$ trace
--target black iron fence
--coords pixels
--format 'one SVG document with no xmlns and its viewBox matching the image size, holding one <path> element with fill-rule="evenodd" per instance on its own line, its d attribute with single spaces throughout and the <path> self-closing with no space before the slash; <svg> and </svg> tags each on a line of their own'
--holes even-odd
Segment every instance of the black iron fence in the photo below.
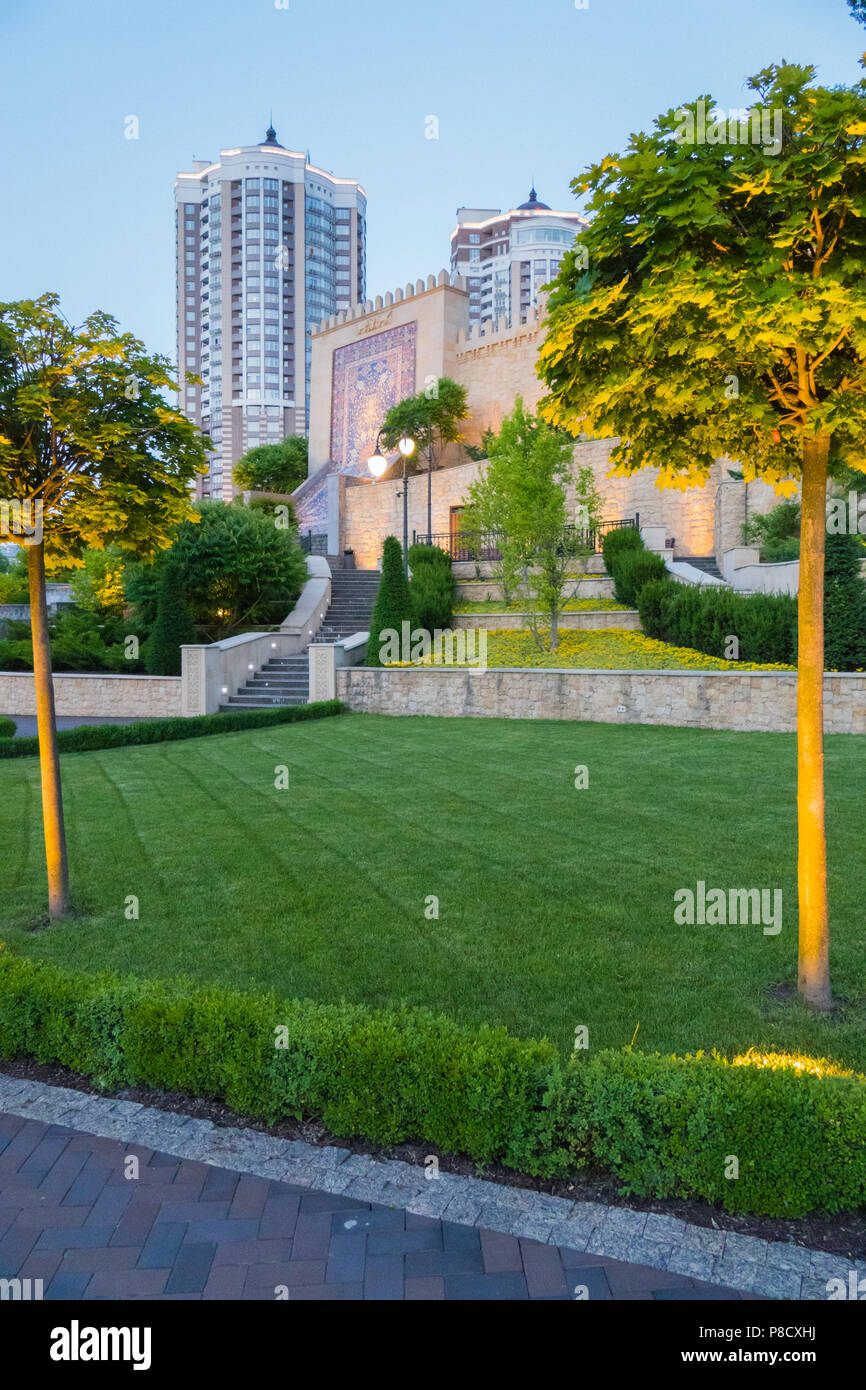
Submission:
<svg viewBox="0 0 866 1390">
<path fill-rule="evenodd" d="M 423 533 L 413 532 L 413 543 L 428 544 L 438 546 L 447 552 L 453 561 L 498 561 L 501 557 L 504 537 L 501 533 L 489 532 L 479 532 L 463 529 L 450 533 Z M 562 534 L 562 550 L 587 553 L 601 551 L 604 536 L 608 531 L 621 528 L 639 528 L 639 513 L 635 517 L 601 522 L 591 528 L 565 527 Z"/>
<path fill-rule="evenodd" d="M 305 534 L 299 534 L 299 540 L 300 546 L 303 553 L 309 555 L 327 555 L 327 550 L 328 538 L 326 534 L 315 534 L 309 529 Z"/>
</svg>

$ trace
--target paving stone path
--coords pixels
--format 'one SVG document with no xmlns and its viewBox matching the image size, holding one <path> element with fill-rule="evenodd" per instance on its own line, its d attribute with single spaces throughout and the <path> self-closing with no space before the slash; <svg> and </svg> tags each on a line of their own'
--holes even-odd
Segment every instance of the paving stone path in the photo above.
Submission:
<svg viewBox="0 0 866 1390">
<path fill-rule="evenodd" d="M 216 1166 L 58 1125 L 4 1113 L 0 1115 L 0 1278 L 41 1279 L 46 1300 L 161 1299 L 426 1300 L 572 1300 L 580 1286 L 588 1299 L 738 1299 L 749 1295 L 701 1283 L 687 1277 L 490 1230 Z M 138 1177 L 126 1177 L 130 1155 L 138 1159 Z"/>
<path fill-rule="evenodd" d="M 250 1268 L 273 1262 L 256 1257 L 262 1242 L 283 1240 L 276 1263 L 315 1262 L 318 1282 L 292 1286 L 322 1290 L 297 1297 L 364 1297 L 369 1257 L 391 1257 L 391 1279 L 400 1265 L 406 1297 L 480 1297 L 481 1279 L 489 1297 L 573 1297 L 576 1270 L 595 1271 L 583 1281 L 594 1296 L 681 1298 L 753 1296 L 797 1300 L 827 1300 L 830 1280 L 866 1279 L 866 1262 L 682 1220 L 671 1215 L 566 1198 L 442 1171 L 434 1182 L 419 1165 L 291 1139 L 249 1128 L 229 1128 L 127 1099 L 99 1096 L 0 1073 L 0 1112 L 15 1132 L 0 1155 L 0 1277 L 46 1277 L 45 1272 L 11 1269 L 50 1247 L 60 1253 L 51 1276 L 88 1270 L 82 1250 L 99 1250 L 101 1242 L 63 1246 L 53 1226 L 101 1231 L 103 1248 L 120 1245 L 114 1227 L 129 1215 L 144 1229 L 137 1254 L 103 1254 L 129 1276 L 138 1269 L 153 1228 L 174 1225 L 182 1269 L 193 1257 L 188 1247 L 202 1246 L 197 1259 L 219 1269 L 234 1261 L 245 1266 L 243 1289 L 260 1287 Z M 253 1229 L 266 1205 L 281 1200 L 295 1208 L 303 1239 L 295 1248 L 295 1230 Z M 231 1206 L 239 1183 L 262 1198 L 258 1217 Z M 307 1214 L 319 1213 L 319 1253 L 307 1255 L 303 1235 Z M 197 1296 L 168 1285 L 175 1272 L 175 1257 L 146 1268 L 165 1274 L 162 1296 Z M 142 1159 L 138 1182 L 124 1178 L 121 1159 L 126 1152 Z M 245 1221 L 249 1259 L 221 1249 L 240 1240 Z M 233 1188 L 231 1199 L 211 1195 L 216 1173 Z M 164 1213 L 158 1184 L 174 1186 Z M 102 1297 L 101 1284 L 87 1278 L 87 1296 Z M 348 1242 L 356 1265 L 343 1264 L 339 1253 Z M 209 1233 L 200 1223 L 212 1217 L 223 1225 Z M 117 1223 L 101 1217 L 118 1205 Z M 365 1218 L 340 1217 L 346 1210 L 366 1213 Z M 178 1215 L 177 1203 L 187 1203 L 188 1216 Z M 213 1201 L 232 1210 L 208 1210 Z M 341 1277 L 351 1266 L 359 1277 Z M 332 1262 L 330 1238 L 337 1240 Z"/>
</svg>

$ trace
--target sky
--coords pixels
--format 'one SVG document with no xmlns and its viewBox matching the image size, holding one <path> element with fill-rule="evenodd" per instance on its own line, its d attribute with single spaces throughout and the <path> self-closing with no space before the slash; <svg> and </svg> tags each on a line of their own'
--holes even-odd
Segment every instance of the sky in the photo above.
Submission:
<svg viewBox="0 0 866 1390">
<path fill-rule="evenodd" d="M 72 322 L 99 308 L 111 313 L 150 348 L 174 358 L 174 177 L 196 158 L 216 159 L 220 149 L 261 141 L 271 115 L 281 143 L 341 177 L 358 178 L 368 194 L 367 293 L 371 298 L 446 267 L 457 206 L 510 207 L 526 199 L 533 180 L 540 198 L 554 208 L 577 208 L 569 181 L 587 165 L 624 147 L 630 132 L 649 128 L 657 113 L 708 92 L 727 110 L 749 104 L 744 79 L 776 60 L 814 64 L 824 84 L 857 81 L 866 30 L 854 21 L 844 0 L 670 0 L 580 0 L 229 0 L 0 0 L 0 189 L 0 301 L 27 298 L 55 289 Z M 138 117 L 138 140 L 126 139 L 130 116 Z"/>
</svg>

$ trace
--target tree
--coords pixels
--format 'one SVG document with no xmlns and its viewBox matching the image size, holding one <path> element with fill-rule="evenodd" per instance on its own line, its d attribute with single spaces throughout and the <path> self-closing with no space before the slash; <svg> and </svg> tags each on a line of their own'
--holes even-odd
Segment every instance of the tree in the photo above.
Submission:
<svg viewBox="0 0 866 1390">
<path fill-rule="evenodd" d="M 813 86 L 814 70 L 784 64 L 770 67 L 749 81 L 756 98 L 747 120 L 727 120 L 706 97 L 659 117 L 652 132 L 632 136 L 625 155 L 608 156 L 573 181 L 575 193 L 590 192 L 591 224 L 568 255 L 549 303 L 548 331 L 539 366 L 551 394 L 541 408 L 547 418 L 576 432 L 583 426 L 599 437 L 619 437 L 611 458 L 619 474 L 656 466 L 661 484 L 684 488 L 704 482 L 718 456 L 737 458 L 747 481 L 759 477 L 789 495 L 801 481 L 802 526 L 798 638 L 798 788 L 799 988 L 804 999 L 822 1010 L 830 1006 L 823 760 L 823 580 L 826 492 L 831 441 L 840 464 L 863 468 L 862 442 L 866 417 L 866 92 L 863 82 L 830 90 Z"/>
<path fill-rule="evenodd" d="M 186 522 L 179 528 L 170 554 L 181 564 L 186 595 L 194 621 L 203 626 L 211 625 L 222 630 L 235 630 L 245 623 L 266 624 L 280 621 L 291 610 L 307 578 L 306 563 L 295 532 L 279 524 L 279 519 L 255 509 L 238 507 L 218 501 L 203 501 L 195 507 L 196 522 Z M 162 576 L 133 576 L 127 590 L 142 597 L 147 614 L 154 614 L 154 584 Z"/>
<path fill-rule="evenodd" d="M 69 907 L 68 873 L 45 590 L 45 559 L 77 565 L 86 546 L 115 546 L 147 557 L 168 544 L 176 525 L 190 514 L 189 488 L 196 474 L 205 470 L 206 438 L 177 410 L 167 404 L 164 392 L 178 390 L 166 358 L 148 355 L 142 343 L 120 330 L 114 318 L 97 312 L 76 328 L 63 319 L 56 294 L 46 294 L 37 300 L 0 304 L 0 493 L 6 500 L 11 520 L 9 537 L 27 554 L 50 917 L 65 916 Z"/>
<path fill-rule="evenodd" d="M 459 422 L 468 417 L 467 389 L 450 378 L 441 377 L 423 392 L 406 398 L 387 411 L 381 436 L 387 449 L 397 448 L 398 440 L 405 435 L 413 439 L 418 449 L 423 449 L 427 459 L 428 489 L 427 522 L 428 536 L 432 529 L 432 473 L 447 443 L 460 440 Z"/>
<path fill-rule="evenodd" d="M 308 442 L 305 436 L 292 435 L 277 443 L 261 445 L 248 450 L 233 468 L 233 479 L 237 486 L 245 490 L 290 494 L 307 478 L 308 466 Z"/>
<path fill-rule="evenodd" d="M 89 548 L 82 554 L 82 567 L 73 572 L 70 582 L 72 599 L 77 606 L 93 612 L 108 612 L 119 616 L 124 612 L 125 600 L 123 576 L 125 561 L 117 546 L 106 549 Z"/>
<path fill-rule="evenodd" d="M 848 0 L 849 6 L 855 19 L 862 24 L 866 25 L 866 0 Z"/>
<path fill-rule="evenodd" d="M 412 608 L 408 583 L 403 566 L 402 547 L 395 536 L 387 536 L 384 541 L 381 577 L 370 625 L 366 662 L 367 666 L 378 666 L 382 664 L 381 658 L 382 634 L 387 631 L 394 631 L 399 639 L 402 634 L 402 622 L 412 620 Z"/>
<path fill-rule="evenodd" d="M 171 554 L 162 566 L 156 620 L 145 649 L 145 665 L 149 674 L 176 676 L 181 674 L 181 645 L 195 642 L 195 634 L 185 594 L 183 569 L 177 555 Z"/>
<path fill-rule="evenodd" d="M 558 624 L 563 605 L 567 576 L 579 559 L 591 553 L 594 544 L 588 533 L 597 520 L 600 504 L 590 467 L 573 471 L 573 443 L 565 433 L 526 411 L 519 396 L 511 414 L 503 418 L 499 433 L 488 440 L 488 469 L 470 488 L 467 512 L 470 529 L 483 522 L 496 533 L 500 570 L 509 588 L 517 575 L 522 576 L 530 629 L 539 648 L 545 640 L 537 621 L 542 613 L 548 622 L 550 649 L 558 648 Z M 567 509 L 566 485 L 574 484 L 580 527 L 575 527 Z"/>
</svg>

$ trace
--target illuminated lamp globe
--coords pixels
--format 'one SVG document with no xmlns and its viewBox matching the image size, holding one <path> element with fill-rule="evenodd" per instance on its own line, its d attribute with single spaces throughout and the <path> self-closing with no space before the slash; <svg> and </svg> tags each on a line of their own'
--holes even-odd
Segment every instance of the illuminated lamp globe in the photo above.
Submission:
<svg viewBox="0 0 866 1390">
<path fill-rule="evenodd" d="M 402 456 L 407 458 L 415 451 L 415 441 L 407 435 L 403 435 L 398 442 L 398 448 Z"/>
<path fill-rule="evenodd" d="M 381 478 L 388 465 L 384 456 L 378 451 L 368 459 L 368 467 L 371 473 L 374 478 Z"/>
</svg>

